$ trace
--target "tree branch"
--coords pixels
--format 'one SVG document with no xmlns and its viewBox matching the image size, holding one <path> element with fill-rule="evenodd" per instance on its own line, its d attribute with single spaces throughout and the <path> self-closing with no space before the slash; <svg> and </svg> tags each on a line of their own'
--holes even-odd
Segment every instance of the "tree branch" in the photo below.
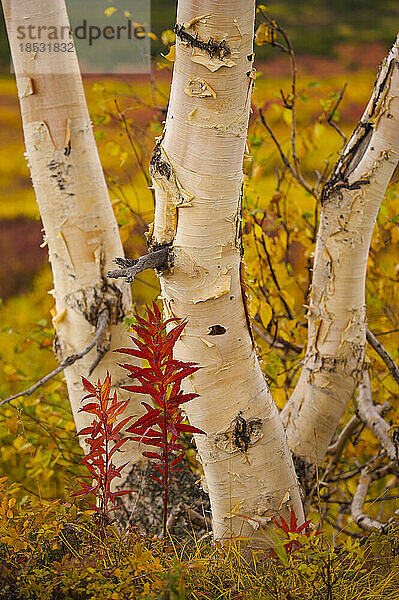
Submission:
<svg viewBox="0 0 399 600">
<path fill-rule="evenodd" d="M 58 368 L 49 373 L 29 388 L 15 395 L 5 399 L 0 402 L 0 406 L 1 406 L 19 397 L 25 396 L 29 396 L 33 393 L 40 387 L 56 376 L 66 368 L 70 366 L 90 352 L 95 345 L 101 340 L 109 320 L 109 310 L 105 307 L 98 316 L 96 332 L 94 337 L 91 343 L 79 353 L 70 355 L 66 359 L 62 361 Z M 102 358 L 102 354 L 99 353 L 90 368 L 89 373 L 90 375 Z"/>
<path fill-rule="evenodd" d="M 373 333 L 367 328 L 366 333 L 367 341 L 380 356 L 387 366 L 390 373 L 397 383 L 399 384 L 399 369 L 389 354 L 383 346 L 377 339 Z"/>
<path fill-rule="evenodd" d="M 391 440 L 389 433 L 390 427 L 383 418 L 380 413 L 390 408 L 388 403 L 378 407 L 373 403 L 369 372 L 365 369 L 363 376 L 363 380 L 359 387 L 358 402 L 358 407 L 357 412 L 360 418 L 367 427 L 372 431 L 383 447 L 391 461 L 398 461 L 398 449 Z"/>
<path fill-rule="evenodd" d="M 115 258 L 114 262 L 123 268 L 108 272 L 108 278 L 126 278 L 126 283 L 132 283 L 136 275 L 147 269 L 167 270 L 171 265 L 171 249 L 169 245 L 167 245 L 155 251 L 145 255 L 137 259 L 119 258 Z"/>
<path fill-rule="evenodd" d="M 366 496 L 370 485 L 373 480 L 382 477 L 381 469 L 371 474 L 368 466 L 362 469 L 357 487 L 351 505 L 351 514 L 354 521 L 361 529 L 368 531 L 377 530 L 385 533 L 393 521 L 391 518 L 386 524 L 367 515 L 363 510 L 366 500 Z M 394 463 L 391 463 L 383 468 L 384 474 L 391 469 Z"/>
<path fill-rule="evenodd" d="M 328 454 L 332 455 L 331 462 L 337 464 L 346 444 L 349 440 L 354 432 L 360 421 L 359 417 L 355 414 L 351 418 L 344 427 L 340 433 L 336 441 L 328 447 L 327 452 Z M 327 468 L 327 470 L 330 466 L 330 463 Z"/>
<path fill-rule="evenodd" d="M 337 465 L 346 445 L 350 440 L 359 424 L 362 422 L 371 430 L 380 442 L 391 460 L 396 460 L 396 449 L 387 432 L 389 428 L 388 424 L 383 420 L 382 415 L 388 411 L 390 407 L 388 401 L 383 405 L 374 405 L 371 398 L 371 388 L 369 392 L 369 397 L 366 397 L 367 390 L 359 386 L 358 407 L 355 413 L 343 428 L 335 442 L 329 446 L 327 452 L 331 457 L 321 479 L 322 484 L 330 480 L 330 476 L 334 471 Z M 368 403 L 371 402 L 371 407 Z"/>
<path fill-rule="evenodd" d="M 299 354 L 303 351 L 303 346 L 295 345 L 285 340 L 279 336 L 274 338 L 255 323 L 252 323 L 252 327 L 255 333 L 261 338 L 273 347 L 280 349 L 284 349 L 285 348 L 293 351 Z M 259 318 L 255 317 L 255 320 L 261 323 Z"/>
</svg>

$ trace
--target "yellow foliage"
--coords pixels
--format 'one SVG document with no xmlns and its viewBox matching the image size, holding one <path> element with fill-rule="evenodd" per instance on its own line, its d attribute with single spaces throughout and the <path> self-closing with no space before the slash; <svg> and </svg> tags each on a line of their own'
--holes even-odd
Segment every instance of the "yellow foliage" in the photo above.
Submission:
<svg viewBox="0 0 399 600">
<path fill-rule="evenodd" d="M 266 44 L 271 44 L 276 41 L 277 35 L 275 28 L 271 26 L 267 23 L 263 21 L 258 27 L 256 31 L 255 38 L 255 44 L 259 46 Z"/>
<path fill-rule="evenodd" d="M 108 17 L 112 16 L 116 11 L 117 13 L 117 8 L 113 6 L 111 7 L 109 7 L 104 10 L 104 14 Z"/>
</svg>

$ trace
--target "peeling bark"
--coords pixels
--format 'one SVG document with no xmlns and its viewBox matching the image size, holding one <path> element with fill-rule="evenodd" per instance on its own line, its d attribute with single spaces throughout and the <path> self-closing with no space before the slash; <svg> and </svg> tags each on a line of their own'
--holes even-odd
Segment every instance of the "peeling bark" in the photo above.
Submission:
<svg viewBox="0 0 399 600">
<path fill-rule="evenodd" d="M 44 228 L 54 280 L 54 289 L 50 293 L 56 298 L 53 322 L 55 330 L 55 350 L 57 358 L 61 363 L 70 355 L 78 353 L 91 343 L 100 313 L 107 309 L 109 317 L 108 324 L 98 346 L 65 370 L 69 396 L 77 430 L 89 425 L 90 415 L 79 411 L 84 390 L 81 384 L 81 375 L 88 375 L 91 365 L 99 363 L 94 372 L 94 377 L 103 379 L 107 370 L 111 373 L 114 386 L 118 386 L 124 376 L 117 366 L 110 350 L 128 345 L 122 318 L 131 307 L 130 289 L 126 283 L 112 283 L 107 280 L 105 269 L 116 255 L 123 256 L 123 251 L 116 222 L 112 209 L 94 138 L 75 52 L 39 52 L 35 54 L 20 51 L 17 35 L 18 27 L 27 25 L 56 27 L 68 31 L 69 23 L 64 0 L 37 0 L 31 3 L 3 0 L 4 9 L 17 83 L 27 155 L 33 184 Z M 132 444 L 128 451 L 128 458 L 134 462 L 139 456 L 137 445 Z M 130 409 L 131 415 L 139 412 L 132 402 Z M 115 454 L 116 463 L 121 455 Z"/>
<path fill-rule="evenodd" d="M 294 392 L 282 412 L 291 451 L 309 465 L 321 464 L 339 422 L 363 373 L 366 338 L 365 278 L 371 236 L 382 199 L 399 159 L 399 49 L 397 40 L 379 72 L 372 96 L 360 122 L 336 166 L 332 176 L 321 193 L 322 209 L 315 253 L 308 319 L 308 346 L 303 369 Z M 313 468 L 307 472 L 312 477 Z"/>
<path fill-rule="evenodd" d="M 247 74 L 252 74 L 254 14 L 254 2 L 250 0 L 233 0 L 227 4 L 211 0 L 182 0 L 178 3 L 176 55 L 170 102 L 164 135 L 158 141 L 151 164 L 151 171 L 156 198 L 155 218 L 150 243 L 171 244 L 173 251 L 173 267 L 160 276 L 165 313 L 169 317 L 187 318 L 188 323 L 175 351 L 177 359 L 197 361 L 202 367 L 186 385 L 201 396 L 185 406 L 191 424 L 206 431 L 207 435 L 196 438 L 212 508 L 214 536 L 219 540 L 239 534 L 252 539 L 251 546 L 268 544 L 259 526 L 268 527 L 273 517 L 281 514 L 287 517 L 292 508 L 301 523 L 303 512 L 296 477 L 282 424 L 258 362 L 246 318 L 240 274 L 241 262 L 241 190 L 243 178 L 242 167 L 247 131 L 253 78 Z M 195 89 L 201 93 L 186 93 Z"/>
</svg>

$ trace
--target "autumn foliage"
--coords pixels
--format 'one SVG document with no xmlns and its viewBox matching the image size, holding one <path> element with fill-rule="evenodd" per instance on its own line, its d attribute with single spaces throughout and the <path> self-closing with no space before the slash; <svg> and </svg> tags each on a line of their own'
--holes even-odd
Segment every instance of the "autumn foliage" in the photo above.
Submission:
<svg viewBox="0 0 399 600">
<path fill-rule="evenodd" d="M 163 321 L 159 308 L 154 301 L 152 310 L 147 306 L 147 320 L 136 315 L 137 325 L 131 326 L 137 336 L 131 338 L 137 349 L 120 348 L 119 352 L 138 358 L 146 362 L 148 366 L 139 366 L 127 364 L 120 365 L 129 371 L 129 377 L 138 381 L 135 385 L 124 386 L 124 389 L 135 393 L 148 394 L 152 400 L 152 404 L 142 403 L 147 412 L 127 428 L 126 432 L 134 435 L 131 439 L 157 450 L 143 451 L 143 456 L 148 457 L 159 476 L 151 476 L 164 487 L 164 503 L 163 532 L 166 536 L 168 492 L 171 480 L 184 456 L 184 446 L 178 441 L 182 433 L 192 433 L 203 434 L 203 431 L 183 422 L 184 418 L 179 409 L 182 404 L 198 397 L 197 393 L 184 393 L 181 388 L 182 380 L 195 373 L 199 368 L 196 363 L 180 361 L 173 358 L 173 349 L 185 326 L 186 321 L 176 324 L 168 333 L 167 326 L 171 323 L 177 323 L 179 319 L 174 318 Z"/>
<path fill-rule="evenodd" d="M 184 422 L 184 418 L 179 409 L 182 404 L 199 396 L 194 393 L 184 393 L 181 389 L 182 380 L 198 370 L 196 363 L 180 361 L 173 358 L 173 349 L 187 322 L 178 323 L 168 332 L 168 324 L 180 321 L 175 318 L 164 321 L 155 301 L 152 309 L 147 306 L 147 320 L 136 315 L 137 325 L 132 325 L 137 337 L 131 337 L 137 349 L 123 348 L 116 351 L 144 360 L 148 366 L 121 365 L 129 371 L 129 377 L 138 381 L 135 385 L 123 386 L 126 390 L 136 393 L 147 394 L 151 397 L 152 403 L 143 402 L 146 413 L 127 427 L 134 415 L 120 419 L 128 406 L 130 400 L 118 401 L 116 391 L 111 396 L 111 378 L 108 373 L 104 382 L 98 381 L 97 387 L 82 377 L 83 386 L 89 393 L 82 400 L 94 399 L 79 410 L 94 415 L 93 423 L 79 431 L 78 435 L 84 436 L 90 449 L 82 461 L 91 474 L 82 476 L 91 482 L 80 481 L 81 489 L 73 496 L 94 494 L 97 498 L 97 505 L 89 504 L 96 511 L 103 528 L 107 522 L 107 513 L 115 510 L 118 497 L 128 494 L 133 490 L 111 491 L 113 480 L 119 477 L 127 462 L 116 468 L 111 459 L 129 439 L 154 448 L 154 450 L 142 452 L 158 473 L 151 476 L 164 488 L 163 536 L 166 536 L 168 492 L 172 477 L 184 457 L 185 450 L 179 439 L 182 433 L 204 433 L 203 431 Z M 124 437 L 120 434 L 124 429 Z"/>
<path fill-rule="evenodd" d="M 112 461 L 112 457 L 128 441 L 127 437 L 122 438 L 120 432 L 134 416 L 130 416 L 118 421 L 130 401 L 118 401 L 116 392 L 111 396 L 111 378 L 108 372 L 103 384 L 99 380 L 96 387 L 82 376 L 82 381 L 86 390 L 91 392 L 82 399 L 94 399 L 82 407 L 80 411 L 95 415 L 91 425 L 80 430 L 77 435 L 86 436 L 85 440 L 90 449 L 82 461 L 88 470 L 90 474 L 81 476 L 90 482 L 80 481 L 81 489 L 73 494 L 73 496 L 94 494 L 97 499 L 97 505 L 89 504 L 97 513 L 103 528 L 107 521 L 107 513 L 115 510 L 118 497 L 129 494 L 131 490 L 111 491 L 112 482 L 116 478 L 120 478 L 122 469 L 128 464 L 123 464 L 117 468 Z"/>
<path fill-rule="evenodd" d="M 298 526 L 297 518 L 294 511 L 291 508 L 290 516 L 290 520 L 289 524 L 282 515 L 280 518 L 280 522 L 275 518 L 273 518 L 274 523 L 279 529 L 283 531 L 285 535 L 289 538 L 291 534 L 303 534 L 307 537 L 309 537 L 311 533 L 309 526 L 311 524 L 311 520 L 307 520 L 302 524 Z M 287 555 L 290 554 L 302 546 L 302 544 L 297 539 L 292 539 L 284 544 L 284 548 Z M 316 533 L 318 536 L 324 532 L 318 531 Z"/>
</svg>

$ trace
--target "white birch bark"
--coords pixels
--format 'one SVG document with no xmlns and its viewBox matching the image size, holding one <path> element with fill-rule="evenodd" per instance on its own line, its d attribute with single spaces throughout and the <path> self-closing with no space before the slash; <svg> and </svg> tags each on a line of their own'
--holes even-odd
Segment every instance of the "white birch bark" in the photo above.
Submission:
<svg viewBox="0 0 399 600">
<path fill-rule="evenodd" d="M 100 346 L 105 355 L 91 377 L 92 381 L 103 379 L 108 369 L 112 377 L 113 386 L 118 386 L 125 372 L 117 365 L 111 350 L 129 345 L 122 319 L 131 306 L 131 294 L 127 283 L 109 281 L 105 275 L 115 256 L 123 256 L 123 250 L 99 158 L 85 99 L 78 63 L 75 52 L 21 52 L 17 28 L 30 26 L 56 27 L 58 32 L 69 30 L 69 23 L 64 0 L 36 0 L 29 2 L 2 0 L 8 31 L 20 103 L 27 156 L 45 233 L 54 280 L 54 289 L 50 292 L 55 298 L 56 313 L 53 320 L 56 335 L 55 348 L 56 357 L 60 361 L 86 347 L 93 338 L 98 316 L 103 309 L 109 309 L 110 320 Z M 90 423 L 90 415 L 78 412 L 84 392 L 80 376 L 87 376 L 98 351 L 95 347 L 83 358 L 65 370 L 65 374 L 72 411 L 78 430 Z M 123 458 L 135 461 L 140 453 L 137 444 L 132 444 Z M 132 403 L 130 413 L 140 413 Z M 122 462 L 122 455 L 117 453 L 114 460 Z M 118 391 L 122 399 L 127 393 Z"/>
<path fill-rule="evenodd" d="M 322 193 L 322 209 L 314 259 L 313 278 L 308 315 L 308 346 L 303 369 L 295 389 L 282 414 L 298 475 L 303 482 L 312 478 L 313 466 L 321 463 L 338 424 L 363 372 L 366 338 L 365 277 L 371 237 L 381 202 L 399 158 L 399 49 L 397 40 L 380 70 L 372 96 L 360 122 Z"/>
<path fill-rule="evenodd" d="M 214 533 L 217 540 L 236 535 L 250 536 L 253 544 L 266 541 L 258 526 L 267 526 L 275 515 L 288 515 L 291 507 L 302 522 L 303 513 L 296 477 L 281 421 L 261 370 L 247 324 L 240 278 L 241 253 L 240 199 L 243 176 L 242 167 L 247 131 L 253 75 L 254 0 L 201 0 L 182 0 L 178 3 L 176 53 L 170 102 L 164 135 L 158 142 L 150 165 L 156 196 L 155 221 L 151 241 L 154 249 L 163 244 L 171 244 L 174 266 L 161 277 L 162 295 L 167 316 L 187 317 L 188 323 L 176 348 L 176 358 L 195 361 L 203 367 L 192 377 L 188 387 L 201 396 L 185 406 L 191 423 L 205 431 L 207 436 L 195 436 L 211 502 Z"/>
</svg>

